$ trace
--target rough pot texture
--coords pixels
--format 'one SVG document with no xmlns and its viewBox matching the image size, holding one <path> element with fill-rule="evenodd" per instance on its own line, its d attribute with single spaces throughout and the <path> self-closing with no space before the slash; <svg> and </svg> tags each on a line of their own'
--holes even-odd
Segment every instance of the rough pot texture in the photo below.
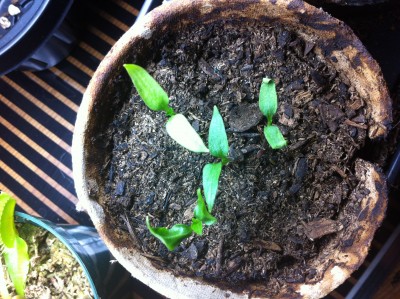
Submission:
<svg viewBox="0 0 400 299">
<path fill-rule="evenodd" d="M 336 4 L 338 5 L 349 6 L 360 6 L 377 4 L 385 2 L 387 2 L 387 0 L 310 0 L 306 2 L 308 2 L 314 5 Z"/>
<path fill-rule="evenodd" d="M 180 0 L 165 4 L 145 17 L 140 24 L 136 24 L 119 40 L 99 66 L 86 91 L 78 114 L 73 141 L 73 164 L 75 184 L 79 200 L 79 208 L 87 211 L 100 234 L 115 257 L 137 278 L 157 291 L 171 298 L 266 298 L 266 286 L 260 282 L 250 283 L 245 291 L 238 293 L 231 290 L 223 289 L 199 279 L 174 276 L 168 271 L 154 268 L 150 261 L 134 248 L 128 234 L 115 231 L 110 225 L 110 216 L 103 208 L 105 197 L 102 190 L 101 169 L 107 162 L 108 145 L 101 140 L 93 137 L 101 134 L 112 120 L 117 106 L 113 103 L 121 98 L 128 98 L 131 90 L 131 84 L 123 69 L 123 64 L 132 62 L 133 50 L 138 58 L 145 57 L 151 39 L 160 36 L 167 31 L 175 30 L 196 22 L 209 23 L 217 19 L 254 20 L 267 24 L 281 24 L 300 35 L 304 40 L 315 45 L 314 50 L 326 63 L 332 65 L 345 80 L 354 86 L 367 105 L 370 118 L 368 135 L 372 139 L 385 137 L 391 121 L 391 104 L 387 89 L 379 67 L 349 28 L 324 12 L 301 1 L 272 0 L 266 1 L 231 0 L 227 1 L 208 0 L 204 1 Z M 360 181 L 358 188 L 365 188 L 369 191 L 360 201 L 360 216 L 354 220 L 358 224 L 352 244 L 333 248 L 328 245 L 317 258 L 307 261 L 318 273 L 317 278 L 300 283 L 293 282 L 282 284 L 276 298 L 321 298 L 343 282 L 360 266 L 366 256 L 375 231 L 379 226 L 384 216 L 387 203 L 386 183 L 382 174 L 370 163 L 357 159 L 355 169 L 356 175 Z"/>
</svg>

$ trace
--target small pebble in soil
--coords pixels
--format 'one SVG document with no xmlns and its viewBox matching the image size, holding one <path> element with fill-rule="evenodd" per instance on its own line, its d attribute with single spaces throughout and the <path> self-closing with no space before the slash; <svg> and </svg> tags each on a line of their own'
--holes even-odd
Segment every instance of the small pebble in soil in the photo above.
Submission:
<svg viewBox="0 0 400 299">
<path fill-rule="evenodd" d="M 192 126 L 196 132 L 199 132 L 200 128 L 200 125 L 198 120 L 194 120 L 192 123 Z"/>
<path fill-rule="evenodd" d="M 296 183 L 292 185 L 289 189 L 289 193 L 292 195 L 293 195 L 300 191 L 301 187 L 301 185 Z"/>
<path fill-rule="evenodd" d="M 154 202 L 155 194 L 156 193 L 152 192 L 146 197 L 145 204 L 148 205 L 152 205 Z"/>
<path fill-rule="evenodd" d="M 4 29 L 6 29 L 10 27 L 11 25 L 11 23 L 7 17 L 3 16 L 1 17 L 0 18 L 0 26 Z"/>
<path fill-rule="evenodd" d="M 115 195 L 120 196 L 122 196 L 124 194 L 125 188 L 125 181 L 119 181 L 116 186 Z"/>
<path fill-rule="evenodd" d="M 299 180 L 302 180 L 305 176 L 307 172 L 308 165 L 307 164 L 307 160 L 304 158 L 300 158 L 297 162 L 295 173 L 295 178 Z"/>
<path fill-rule="evenodd" d="M 17 15 L 21 13 L 21 10 L 16 6 L 12 4 L 10 5 L 9 5 L 8 9 L 8 13 L 12 16 L 13 16 Z"/>
<path fill-rule="evenodd" d="M 198 250 L 196 246 L 192 243 L 187 249 L 182 252 L 182 256 L 191 260 L 196 260 L 198 256 Z"/>
</svg>

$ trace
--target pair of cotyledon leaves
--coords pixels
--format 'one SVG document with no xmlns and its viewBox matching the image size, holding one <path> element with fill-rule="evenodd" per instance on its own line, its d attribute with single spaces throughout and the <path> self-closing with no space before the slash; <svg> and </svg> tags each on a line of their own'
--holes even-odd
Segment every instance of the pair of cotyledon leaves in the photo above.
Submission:
<svg viewBox="0 0 400 299">
<path fill-rule="evenodd" d="M 273 80 L 269 78 L 264 78 L 261 85 L 259 99 L 259 106 L 260 110 L 267 118 L 267 124 L 264 128 L 264 134 L 269 145 L 274 149 L 280 149 L 286 146 L 287 143 L 278 127 L 272 124 L 273 117 L 277 111 L 277 96 L 275 84 Z"/>
<path fill-rule="evenodd" d="M 167 133 L 178 143 L 189 150 L 198 153 L 206 153 L 210 152 L 214 157 L 224 158 L 228 155 L 229 147 L 222 118 L 217 108 L 214 106 L 213 117 L 210 125 L 210 129 L 208 141 L 210 149 L 206 146 L 201 138 L 191 125 L 185 116 L 181 114 L 176 114 L 173 109 L 169 106 L 169 98 L 166 92 L 150 74 L 146 70 L 139 66 L 134 64 L 125 64 L 124 66 L 128 73 L 138 93 L 146 105 L 153 111 L 165 111 L 169 117 L 166 126 Z"/>
<path fill-rule="evenodd" d="M 14 213 L 16 202 L 12 197 L 5 193 L 0 193 L 0 242 L 1 254 L 3 255 L 7 270 L 12 282 L 18 295 L 24 297 L 24 293 L 28 271 L 29 271 L 29 259 L 28 248 L 26 242 L 19 236 L 14 223 Z M 0 285 L 0 297 L 5 296 L 8 294 L 7 288 L 3 291 Z M 1 268 L 0 271 L 4 271 Z"/>
</svg>

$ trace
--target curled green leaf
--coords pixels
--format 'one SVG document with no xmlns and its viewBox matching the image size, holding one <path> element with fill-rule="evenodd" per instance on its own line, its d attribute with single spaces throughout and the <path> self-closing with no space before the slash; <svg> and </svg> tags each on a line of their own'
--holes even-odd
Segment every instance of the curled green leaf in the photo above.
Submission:
<svg viewBox="0 0 400 299">
<path fill-rule="evenodd" d="M 24 293 L 29 266 L 29 259 L 27 243 L 21 238 L 19 236 L 14 223 L 14 213 L 16 202 L 11 196 L 5 193 L 0 193 L 0 243 L 3 247 L 3 252 L 2 252 L 8 273 L 14 285 L 17 295 L 24 296 Z"/>
<path fill-rule="evenodd" d="M 226 160 L 228 156 L 229 150 L 229 146 L 224 124 L 223 119 L 219 112 L 217 107 L 215 105 L 213 109 L 213 114 L 210 125 L 209 130 L 208 143 L 211 154 L 216 157 Z"/>
<path fill-rule="evenodd" d="M 168 229 L 164 227 L 152 227 L 150 223 L 149 217 L 147 215 L 146 220 L 146 225 L 152 235 L 158 239 L 171 251 L 175 249 L 180 243 L 183 240 L 191 235 L 193 231 L 192 227 L 187 225 L 181 224 L 177 224 Z"/>
<path fill-rule="evenodd" d="M 177 114 L 170 117 L 166 124 L 166 130 L 170 137 L 176 141 L 179 144 L 189 150 L 198 153 L 206 153 L 210 151 L 205 145 L 201 138 L 191 125 L 185 116 L 181 114 Z"/>
<path fill-rule="evenodd" d="M 267 77 L 263 79 L 260 90 L 259 99 L 259 107 L 262 113 L 267 117 L 268 125 L 271 125 L 273 117 L 277 110 L 277 95 L 274 81 Z"/>
<path fill-rule="evenodd" d="M 221 172 L 222 166 L 222 162 L 218 162 L 220 163 L 207 164 L 204 166 L 202 174 L 203 186 L 206 201 L 209 212 L 211 212 L 214 205 L 217 192 L 218 188 L 219 178 Z"/>
<path fill-rule="evenodd" d="M 0 244 L 4 244 L 4 246 L 9 248 L 13 248 L 15 243 L 15 239 L 18 234 L 17 233 L 14 222 L 14 213 L 16 202 L 11 196 L 5 193 L 1 193 L 0 196 Z"/>
<path fill-rule="evenodd" d="M 169 106 L 169 99 L 167 94 L 163 88 L 159 84 L 145 69 L 137 65 L 133 64 L 123 64 L 130 77 L 134 85 L 140 96 L 144 102 L 151 110 L 156 111 L 165 111 L 169 116 L 174 114 L 173 110 Z"/>
<path fill-rule="evenodd" d="M 203 235 L 202 234 L 203 227 L 201 219 L 195 218 L 193 218 L 192 221 L 191 227 L 194 232 L 199 235 Z"/>
<path fill-rule="evenodd" d="M 264 126 L 264 134 L 268 142 L 272 149 L 280 149 L 286 146 L 287 142 L 283 136 L 280 130 L 277 126 L 274 125 Z"/>
<path fill-rule="evenodd" d="M 197 189 L 197 194 L 198 198 L 197 200 L 197 204 L 194 210 L 194 214 L 195 218 L 199 219 L 201 222 L 207 225 L 211 225 L 216 223 L 217 219 L 210 214 L 207 209 L 206 206 L 204 199 L 201 192 L 201 188 Z"/>
</svg>

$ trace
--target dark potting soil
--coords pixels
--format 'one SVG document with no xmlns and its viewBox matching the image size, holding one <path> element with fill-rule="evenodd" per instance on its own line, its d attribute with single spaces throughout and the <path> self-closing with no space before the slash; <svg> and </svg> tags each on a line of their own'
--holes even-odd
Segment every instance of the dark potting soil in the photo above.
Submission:
<svg viewBox="0 0 400 299">
<path fill-rule="evenodd" d="M 168 35 L 155 47 L 153 55 L 147 62 L 140 62 L 166 90 L 170 97 L 170 103 L 174 110 L 185 115 L 202 137 L 206 141 L 213 107 L 217 105 L 225 121 L 232 160 L 222 171 L 217 198 L 213 213 L 218 220 L 217 224 L 205 228 L 203 236 L 193 235 L 172 252 L 150 234 L 145 225 L 145 217 L 150 214 L 152 226 L 171 226 L 178 223 L 190 224 L 196 199 L 196 189 L 202 186 L 201 173 L 204 165 L 215 160 L 210 155 L 190 153 L 174 142 L 165 131 L 166 115 L 148 110 L 134 89 L 108 130 L 113 142 L 113 148 L 109 164 L 104 168 L 105 190 L 109 197 L 107 205 L 116 227 L 131 234 L 137 246 L 158 266 L 166 267 L 178 275 L 196 276 L 238 287 L 245 281 L 276 281 L 277 288 L 280 280 L 301 282 L 316 276 L 315 270 L 306 268 L 304 261 L 316 257 L 322 248 L 342 229 L 349 226 L 349 217 L 341 213 L 358 181 L 354 174 L 354 161 L 358 151 L 365 144 L 368 119 L 363 102 L 353 88 L 331 68 L 314 55 L 313 44 L 306 43 L 293 33 L 282 28 L 265 28 L 252 23 L 238 26 L 230 22 L 189 28 L 181 32 L 179 36 Z M 267 120 L 259 113 L 257 101 L 262 78 L 267 76 L 274 79 L 277 87 L 279 106 L 274 122 L 279 126 L 288 142 L 288 146 L 281 150 L 272 150 L 265 141 L 262 130 Z"/>
</svg>

